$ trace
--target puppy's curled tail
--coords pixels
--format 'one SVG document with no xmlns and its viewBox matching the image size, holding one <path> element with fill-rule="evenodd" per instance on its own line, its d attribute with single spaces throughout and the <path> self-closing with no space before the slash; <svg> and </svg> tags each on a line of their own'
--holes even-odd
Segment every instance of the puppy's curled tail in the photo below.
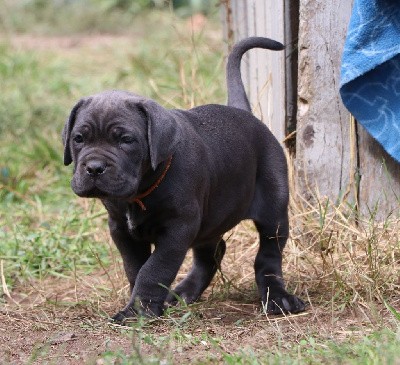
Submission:
<svg viewBox="0 0 400 365">
<path fill-rule="evenodd" d="M 240 66 L 242 57 L 244 53 L 253 48 L 262 48 L 277 51 L 285 49 L 281 43 L 268 38 L 260 37 L 251 37 L 244 39 L 235 44 L 228 58 L 226 74 L 227 81 L 228 101 L 228 106 L 239 108 L 251 112 L 250 106 L 244 87 L 241 76 Z"/>
</svg>

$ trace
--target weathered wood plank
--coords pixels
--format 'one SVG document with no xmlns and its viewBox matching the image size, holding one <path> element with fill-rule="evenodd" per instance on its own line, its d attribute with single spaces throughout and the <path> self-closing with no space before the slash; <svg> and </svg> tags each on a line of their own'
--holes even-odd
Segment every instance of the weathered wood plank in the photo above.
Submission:
<svg viewBox="0 0 400 365">
<path fill-rule="evenodd" d="M 275 52 L 255 49 L 248 52 L 243 59 L 242 66 L 242 76 L 254 113 L 264 121 L 270 128 L 279 141 L 283 141 L 286 135 L 285 121 L 286 115 L 285 100 L 285 52 Z M 284 42 L 284 10 L 283 6 L 284 0 L 226 0 L 222 3 L 223 9 L 223 16 L 226 22 L 230 21 L 233 25 L 224 27 L 232 29 L 232 37 L 235 42 L 249 36 L 264 36 Z M 225 30 L 225 35 L 229 31 Z"/>
<path fill-rule="evenodd" d="M 286 102 L 285 69 L 285 52 L 265 52 L 264 50 L 262 61 L 258 66 L 260 68 L 265 68 L 267 72 L 267 77 L 258 81 L 261 86 L 259 93 L 259 97 L 261 108 L 261 116 L 263 121 L 267 124 L 279 141 L 283 142 L 286 136 Z M 259 34 L 279 41 L 285 44 L 284 7 L 284 0 L 258 0 L 258 3 L 263 3 L 265 7 L 264 19 L 257 19 L 265 22 L 265 34 Z M 260 54 L 261 51 L 256 51 Z"/>
<path fill-rule="evenodd" d="M 360 176 L 359 191 L 359 204 L 361 213 L 365 217 L 375 216 L 377 220 L 383 221 L 391 215 L 396 217 L 400 217 L 400 164 L 393 160 L 373 138 L 360 126 L 358 127 L 359 149 L 359 172 Z"/>
<path fill-rule="evenodd" d="M 351 139 L 349 114 L 342 103 L 339 94 L 339 87 L 341 56 L 347 29 L 347 25 L 351 14 L 352 1 L 344 0 L 329 2 L 322 0 L 301 0 L 300 5 L 298 102 L 296 151 L 296 172 L 299 192 L 306 198 L 311 198 L 310 191 L 319 191 L 320 195 L 330 197 L 334 202 L 345 194 L 355 190 L 349 190 L 349 182 L 353 180 L 355 162 L 351 155 L 351 147 L 356 141 Z"/>
<path fill-rule="evenodd" d="M 247 65 L 248 72 L 243 79 L 246 86 L 248 98 L 253 110 L 255 102 L 258 92 L 258 83 L 259 81 L 257 77 L 258 72 L 257 59 L 257 50 L 253 49 L 246 53 L 246 54 L 242 64 Z M 255 8 L 256 4 L 256 0 L 250 0 L 246 1 L 247 5 L 247 36 L 251 36 L 256 35 L 256 10 Z"/>
</svg>

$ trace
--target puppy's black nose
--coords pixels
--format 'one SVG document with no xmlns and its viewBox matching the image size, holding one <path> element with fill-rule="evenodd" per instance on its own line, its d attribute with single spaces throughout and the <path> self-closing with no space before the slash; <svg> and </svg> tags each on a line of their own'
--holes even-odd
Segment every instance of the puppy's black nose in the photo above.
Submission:
<svg viewBox="0 0 400 365">
<path fill-rule="evenodd" d="M 100 175 L 104 173 L 106 169 L 106 163 L 102 161 L 96 160 L 92 160 L 86 163 L 86 173 L 93 177 Z"/>
</svg>

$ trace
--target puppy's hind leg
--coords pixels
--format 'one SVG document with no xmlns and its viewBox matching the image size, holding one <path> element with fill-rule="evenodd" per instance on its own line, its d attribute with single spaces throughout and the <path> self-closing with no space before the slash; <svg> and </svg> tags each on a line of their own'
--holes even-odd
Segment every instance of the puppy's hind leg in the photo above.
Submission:
<svg viewBox="0 0 400 365">
<path fill-rule="evenodd" d="M 275 314 L 290 313 L 296 313 L 304 311 L 305 305 L 303 301 L 295 296 L 290 294 L 285 290 L 282 271 L 282 251 L 286 243 L 288 235 L 288 221 L 287 216 L 278 223 L 272 224 L 271 223 L 265 224 L 254 221 L 259 232 L 260 238 L 260 244 L 258 253 L 257 253 L 254 266 L 255 270 L 256 281 L 263 305 L 265 306 L 267 313 Z"/>
<path fill-rule="evenodd" d="M 218 238 L 216 243 L 214 242 L 201 245 L 193 248 L 193 265 L 191 270 L 183 281 L 178 284 L 178 285 L 168 297 L 167 302 L 171 304 L 177 304 L 178 301 L 177 296 L 183 299 L 187 304 L 195 302 L 201 295 L 210 283 L 216 272 L 220 267 L 221 262 L 226 250 L 226 246 L 225 242 L 222 238 Z"/>
</svg>

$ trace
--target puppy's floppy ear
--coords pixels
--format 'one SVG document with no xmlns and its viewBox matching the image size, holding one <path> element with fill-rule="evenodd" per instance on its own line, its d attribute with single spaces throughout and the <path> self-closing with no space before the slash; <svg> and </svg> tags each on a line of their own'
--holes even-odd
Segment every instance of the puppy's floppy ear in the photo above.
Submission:
<svg viewBox="0 0 400 365">
<path fill-rule="evenodd" d="M 164 108 L 153 100 L 145 100 L 141 104 L 147 117 L 148 125 L 148 139 L 150 154 L 151 165 L 154 171 L 158 165 L 172 156 L 181 139 L 181 129 L 172 112 Z"/>
<path fill-rule="evenodd" d="M 65 124 L 62 133 L 62 139 L 64 147 L 64 165 L 68 165 L 72 163 L 72 156 L 70 146 L 70 137 L 75 121 L 77 113 L 79 109 L 82 105 L 85 100 L 86 99 L 81 99 L 73 108 L 68 119 Z"/>
</svg>

